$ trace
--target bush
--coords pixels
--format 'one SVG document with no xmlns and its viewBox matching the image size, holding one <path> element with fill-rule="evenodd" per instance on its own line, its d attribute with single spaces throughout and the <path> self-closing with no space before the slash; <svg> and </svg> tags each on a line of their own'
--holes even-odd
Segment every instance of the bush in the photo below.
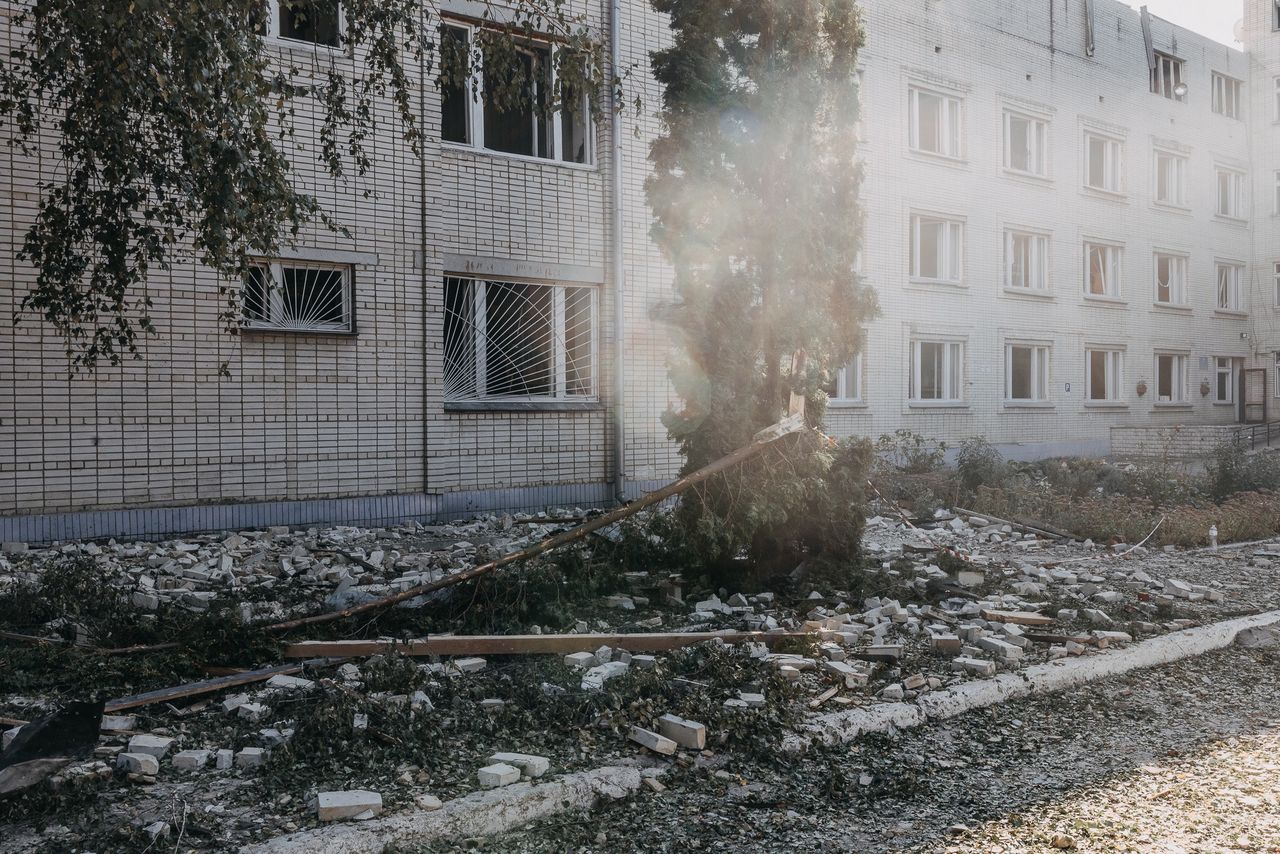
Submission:
<svg viewBox="0 0 1280 854">
<path fill-rule="evenodd" d="M 980 486 L 997 487 L 1009 477 L 1010 471 L 1001 454 L 984 438 L 975 437 L 966 440 L 960 445 L 957 455 L 956 467 L 962 487 L 969 493 L 973 493 Z"/>
</svg>

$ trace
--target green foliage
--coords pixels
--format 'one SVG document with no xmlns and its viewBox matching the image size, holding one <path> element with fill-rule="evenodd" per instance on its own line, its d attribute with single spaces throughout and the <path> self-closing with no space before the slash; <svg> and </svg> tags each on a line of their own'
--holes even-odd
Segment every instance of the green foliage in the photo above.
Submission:
<svg viewBox="0 0 1280 854">
<path fill-rule="evenodd" d="M 654 75 L 664 87 L 661 116 L 665 130 L 650 148 L 653 174 L 645 186 L 654 215 L 653 238 L 673 266 L 675 299 L 657 313 L 670 326 L 676 345 L 669 376 L 680 401 L 663 420 L 683 454 L 687 474 L 749 443 L 756 432 L 780 420 L 792 392 L 807 397 L 811 423 L 816 423 L 835 372 L 862 348 L 862 324 L 876 312 L 874 293 L 854 273 L 863 222 L 858 196 L 862 173 L 852 141 L 858 116 L 855 64 L 863 39 L 862 21 L 853 0 L 801 0 L 765 4 L 752 0 L 653 0 L 654 9 L 670 16 L 674 45 L 651 56 Z M 836 457 L 816 439 L 787 441 L 785 459 L 774 452 L 683 497 L 678 517 L 702 562 L 726 567 L 742 556 L 756 564 L 782 562 L 784 532 L 801 524 Z M 829 502 L 843 507 L 854 496 L 846 491 Z"/>
<path fill-rule="evenodd" d="M 894 433 L 880 436 L 876 443 L 876 450 L 879 458 L 902 473 L 911 474 L 920 474 L 929 473 L 941 469 L 945 463 L 945 455 L 948 448 L 946 442 L 934 442 L 907 429 L 898 429 Z"/>
<path fill-rule="evenodd" d="M 1003 457 L 985 438 L 975 437 L 962 442 L 957 452 L 956 467 L 962 487 L 972 493 L 979 485 L 1000 483 L 1007 477 L 1008 473 Z"/>
<path fill-rule="evenodd" d="M 1219 501 L 1237 493 L 1255 491 L 1280 491 L 1280 456 L 1269 452 L 1249 454 L 1238 444 L 1227 442 L 1216 447 L 1206 465 L 1207 489 L 1214 499 Z"/>
<path fill-rule="evenodd" d="M 40 316 L 63 336 L 74 368 L 93 368 L 102 358 L 116 365 L 125 354 L 136 354 L 138 332 L 153 332 L 150 297 L 142 286 L 149 272 L 195 260 L 219 272 L 225 281 L 240 282 L 250 255 L 272 255 L 312 220 L 339 229 L 315 197 L 296 186 L 290 158 L 315 157 L 334 180 L 364 174 L 374 161 L 367 143 L 376 129 L 380 102 L 391 100 L 405 143 L 421 154 L 420 102 L 415 73 L 420 62 L 439 83 L 463 81 L 482 51 L 489 94 L 500 105 L 511 106 L 530 98 L 530 73 L 517 54 L 518 44 L 534 33 L 551 33 L 562 42 L 552 61 L 562 87 L 539 106 L 553 110 L 561 93 L 570 98 L 607 79 L 604 53 L 581 17 L 569 14 L 560 0 L 515 0 L 504 23 L 488 25 L 469 56 L 467 51 L 437 51 L 436 20 L 425 0 L 344 0 L 341 51 L 277 51 L 264 41 L 268 4 L 262 0 L 135 0 L 129 3 L 86 3 L 73 0 L 22 3 L 7 27 L 24 37 L 0 65 L 0 118 L 13 121 L 16 145 L 29 153 L 51 138 L 57 141 L 59 170 L 42 180 L 36 220 L 24 236 L 20 257 L 37 268 L 35 283 L 21 304 L 22 312 Z M 224 326 L 234 333 L 240 324 L 239 288 L 225 286 Z M 319 145 L 294 138 L 297 123 L 307 127 L 318 114 Z M 314 4 L 306 0 L 287 0 L 304 15 Z"/>
</svg>

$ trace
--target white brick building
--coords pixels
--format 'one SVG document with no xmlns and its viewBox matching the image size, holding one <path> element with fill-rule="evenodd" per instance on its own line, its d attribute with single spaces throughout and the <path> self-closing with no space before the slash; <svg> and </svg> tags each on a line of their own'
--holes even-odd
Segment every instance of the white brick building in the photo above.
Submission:
<svg viewBox="0 0 1280 854">
<path fill-rule="evenodd" d="M 351 232 L 350 239 L 316 228 L 293 253 L 263 266 L 312 297 L 257 305 L 254 328 L 236 337 L 220 331 L 217 277 L 192 265 L 150 283 L 159 333 L 143 342 L 143 360 L 69 380 L 61 342 L 34 319 L 0 333 L 0 538 L 23 539 L 325 521 L 369 522 L 491 508 L 608 501 L 619 485 L 632 494 L 669 477 L 678 464 L 659 419 L 671 396 L 665 380 L 666 341 L 648 313 L 668 292 L 669 275 L 649 240 L 643 183 L 660 91 L 644 71 L 648 54 L 670 36 L 644 0 L 620 0 L 617 51 L 646 110 L 621 117 L 619 193 L 614 192 L 613 132 L 607 122 L 590 134 L 571 118 L 521 130 L 422 85 L 422 117 L 430 142 L 421 161 L 402 145 L 388 104 L 370 176 L 336 188 L 308 160 L 298 162 L 303 178 Z M 835 434 L 874 436 L 900 428 L 950 442 L 979 433 L 1018 455 L 1108 451 L 1111 427 L 1223 424 L 1237 420 L 1237 371 L 1265 367 L 1271 401 L 1280 389 L 1280 16 L 1274 0 L 1246 0 L 1242 52 L 1151 18 L 1113 0 L 1051 0 L 1038 4 L 969 0 L 866 0 L 869 44 L 862 57 L 867 226 L 862 272 L 880 294 L 882 315 L 869 325 L 867 352 L 844 377 L 827 423 Z M 52 142 L 46 158 L 0 152 L 0 317 L 13 315 L 33 276 L 15 254 L 35 208 L 35 183 L 56 173 Z M 353 62 L 342 52 L 275 38 L 270 48 L 293 62 Z M 470 0 L 443 0 L 442 16 L 465 29 L 478 13 Z M 603 38 L 610 32 L 609 0 L 581 3 Z M 14 42 L 12 0 L 1 2 L 2 39 Z M 621 398 L 626 427 L 621 454 L 614 422 Z M 622 352 L 625 384 L 618 395 L 615 356 Z M 311 332 L 283 330 L 302 313 Z"/>
</svg>

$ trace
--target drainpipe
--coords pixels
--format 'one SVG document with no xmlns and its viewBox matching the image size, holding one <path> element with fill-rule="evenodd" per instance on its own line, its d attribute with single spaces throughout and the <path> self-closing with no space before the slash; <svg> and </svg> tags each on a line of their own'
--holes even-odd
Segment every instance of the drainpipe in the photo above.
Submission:
<svg viewBox="0 0 1280 854">
<path fill-rule="evenodd" d="M 621 107 L 615 91 L 611 91 L 611 140 L 612 274 L 614 286 L 614 348 L 612 418 L 614 445 L 614 471 L 613 486 L 615 499 L 620 503 L 625 501 L 626 428 L 624 403 L 625 383 L 625 327 L 624 308 L 625 286 L 622 188 L 623 184 L 622 163 L 622 132 Z M 620 76 L 620 36 L 621 0 L 610 0 L 610 54 L 611 72 L 616 79 Z"/>
<path fill-rule="evenodd" d="M 428 450 L 428 427 L 432 415 L 429 403 L 429 380 L 431 366 L 426 338 L 430 318 L 429 303 L 430 282 L 427 266 L 428 243 L 427 232 L 428 205 L 426 199 L 428 184 L 427 170 L 428 146 L 425 130 L 427 107 L 425 91 L 428 85 L 426 57 L 419 58 L 419 104 L 418 117 L 420 133 L 419 182 L 420 207 L 418 220 L 419 234 L 418 254 L 421 294 L 421 306 L 420 319 L 422 326 L 421 352 L 422 378 L 420 383 L 422 428 L 421 438 L 422 468 L 422 493 L 425 499 L 430 487 L 430 456 Z M 419 12 L 423 31 L 427 31 L 427 12 L 425 8 Z"/>
</svg>

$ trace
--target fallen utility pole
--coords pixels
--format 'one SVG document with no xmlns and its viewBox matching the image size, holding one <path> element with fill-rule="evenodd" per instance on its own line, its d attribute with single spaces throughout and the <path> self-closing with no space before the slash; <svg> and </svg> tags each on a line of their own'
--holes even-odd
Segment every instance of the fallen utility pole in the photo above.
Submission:
<svg viewBox="0 0 1280 854">
<path fill-rule="evenodd" d="M 410 656 L 449 655 L 484 655 L 565 654 L 577 652 L 591 652 L 603 646 L 635 652 L 668 651 L 716 639 L 732 644 L 755 642 L 771 645 L 785 639 L 815 639 L 814 634 L 799 632 L 729 632 L 712 632 L 608 634 L 506 635 L 461 636 L 446 635 L 412 640 L 376 640 L 308 641 L 291 644 L 283 652 L 283 658 L 355 657 L 396 652 Z"/>
<path fill-rule="evenodd" d="M 1012 520 L 1002 519 L 989 514 L 980 513 L 956 506 L 955 511 L 960 514 L 987 520 L 995 524 L 1006 525 L 1024 532 L 1040 535 L 1050 539 L 1076 539 L 1073 535 L 1060 531 L 1051 530 Z"/>
<path fill-rule="evenodd" d="M 579 526 L 555 535 L 532 546 L 470 569 L 357 606 L 313 616 L 286 621 L 264 627 L 268 632 L 282 632 L 305 626 L 328 622 L 378 610 L 427 594 L 473 580 L 499 569 L 540 555 L 564 545 L 583 539 L 587 535 L 634 515 L 641 510 L 658 504 L 760 453 L 781 438 L 804 429 L 803 407 L 792 404 L 793 412 L 781 421 L 757 433 L 751 443 L 653 492 L 649 493 L 626 506 L 594 518 Z"/>
</svg>

